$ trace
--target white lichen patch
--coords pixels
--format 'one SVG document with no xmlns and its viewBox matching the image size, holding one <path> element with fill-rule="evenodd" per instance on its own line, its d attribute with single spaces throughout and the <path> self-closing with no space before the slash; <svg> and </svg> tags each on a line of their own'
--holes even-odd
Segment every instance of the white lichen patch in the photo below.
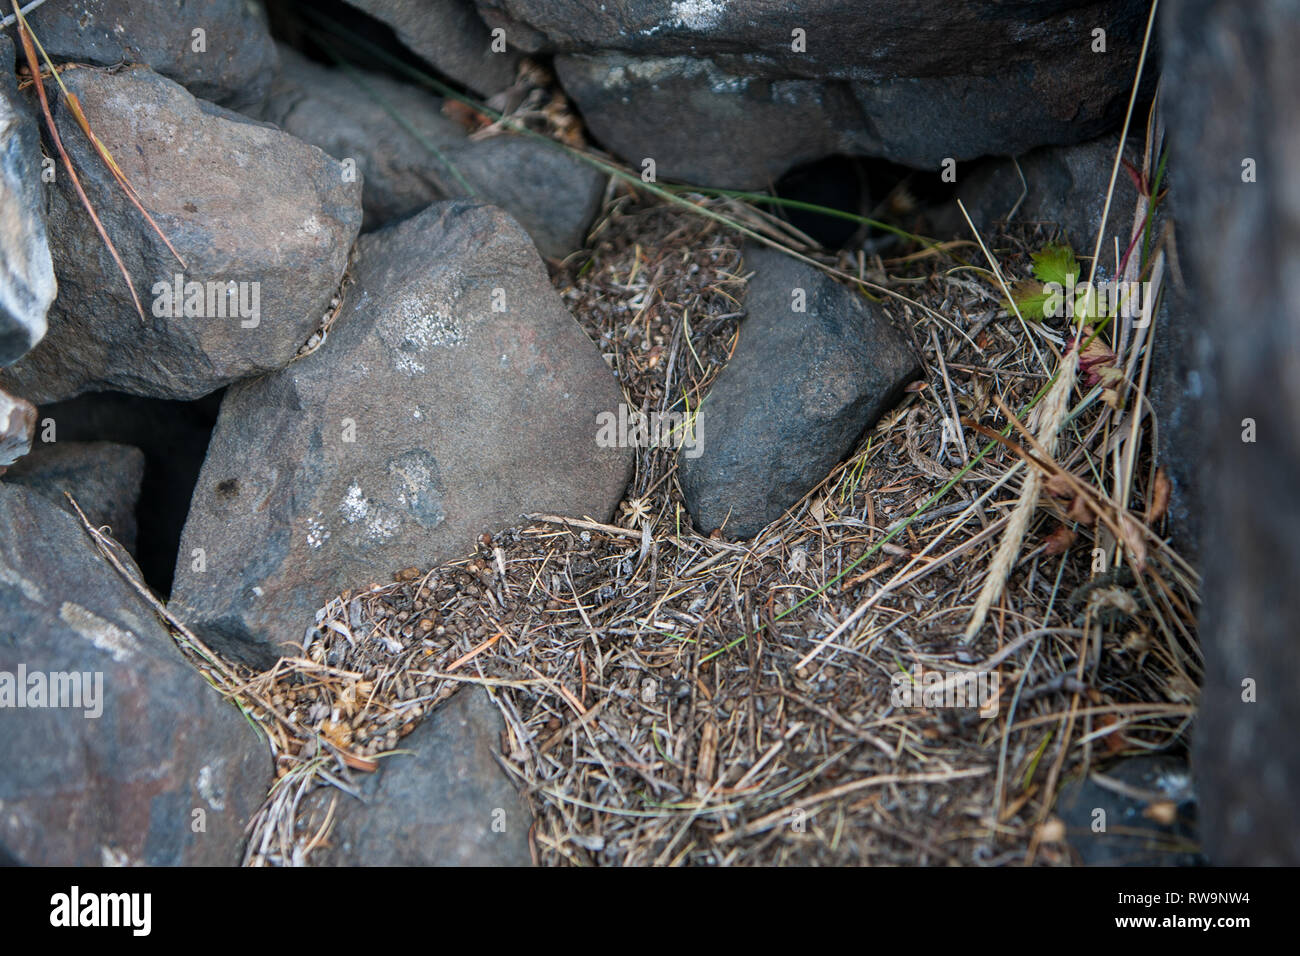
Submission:
<svg viewBox="0 0 1300 956">
<path fill-rule="evenodd" d="M 353 481 L 338 509 L 349 525 L 361 524 L 365 535 L 373 540 L 382 540 L 390 538 L 400 529 L 401 521 L 400 517 L 387 511 L 383 506 L 365 497 L 359 485 Z"/>
<path fill-rule="evenodd" d="M 211 767 L 206 764 L 200 768 L 196 782 L 196 787 L 200 795 L 212 809 L 219 812 L 225 809 L 224 795 L 215 784 L 213 771 Z"/>
<path fill-rule="evenodd" d="M 697 31 L 705 31 L 717 26 L 726 10 L 729 0 L 676 0 L 671 5 L 667 22 L 669 26 Z"/>
<path fill-rule="evenodd" d="M 37 584 L 8 567 L 0 566 L 0 584 L 6 584 L 16 588 L 22 592 L 25 598 L 34 603 L 43 603 L 43 593 Z"/>
<path fill-rule="evenodd" d="M 59 608 L 59 618 L 77 634 L 92 643 L 99 649 L 111 655 L 116 662 L 126 661 L 141 649 L 135 636 L 79 605 L 72 602 L 64 602 Z"/>
<path fill-rule="evenodd" d="M 465 342 L 465 334 L 461 324 L 455 315 L 455 294 L 450 301 L 432 303 L 427 295 L 416 292 L 399 298 L 385 309 L 385 313 L 378 324 L 378 332 L 388 347 L 395 369 L 411 376 L 424 373 L 426 369 L 420 358 L 423 354 L 435 349 L 457 347 Z"/>
<path fill-rule="evenodd" d="M 330 537 L 330 532 L 324 523 L 318 519 L 323 519 L 323 513 L 318 512 L 316 518 L 307 518 L 307 533 L 306 538 L 308 546 L 315 550 L 319 550 Z"/>
</svg>

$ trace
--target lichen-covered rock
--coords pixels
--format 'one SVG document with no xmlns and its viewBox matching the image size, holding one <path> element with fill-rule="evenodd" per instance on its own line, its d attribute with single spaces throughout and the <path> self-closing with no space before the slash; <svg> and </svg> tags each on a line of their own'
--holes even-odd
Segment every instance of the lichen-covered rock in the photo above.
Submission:
<svg viewBox="0 0 1300 956">
<path fill-rule="evenodd" d="M 473 550 L 478 535 L 517 523 L 521 513 L 548 511 L 607 520 L 626 487 L 632 461 L 630 449 L 597 446 L 597 415 L 615 410 L 621 393 L 598 351 L 561 303 L 529 238 L 504 212 L 484 204 L 448 200 L 386 230 L 361 237 L 355 262 L 356 288 L 323 348 L 283 371 L 230 388 L 214 431 L 180 547 L 171 608 L 208 640 L 233 655 L 264 665 L 300 643 L 318 608 L 342 589 L 368 585 L 406 566 L 428 566 Z"/>
<path fill-rule="evenodd" d="M 0 856 L 31 865 L 238 865 L 246 827 L 271 782 L 270 752 L 248 722 L 183 658 L 152 609 L 98 551 L 77 520 L 34 491 L 0 481 L 0 807 Z M 118 556 L 134 574 L 128 555 Z"/>
</svg>

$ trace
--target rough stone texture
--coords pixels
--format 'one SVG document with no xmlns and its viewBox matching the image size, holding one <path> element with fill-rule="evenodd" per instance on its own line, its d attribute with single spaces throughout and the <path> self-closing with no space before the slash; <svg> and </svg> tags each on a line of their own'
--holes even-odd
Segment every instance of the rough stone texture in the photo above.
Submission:
<svg viewBox="0 0 1300 956">
<path fill-rule="evenodd" d="M 328 843 L 312 858 L 315 863 L 336 866 L 531 866 L 528 836 L 532 815 L 495 759 L 505 727 L 497 707 L 483 689 L 466 685 L 399 743 L 400 754 L 381 761 L 379 771 L 367 777 L 361 785 L 362 800 L 340 795 Z M 334 791 L 324 790 L 312 796 L 308 810 L 308 827 L 319 827 Z"/>
<path fill-rule="evenodd" d="M 169 594 L 180 540 L 194 488 L 219 411 L 222 393 L 218 392 L 193 402 L 178 402 L 105 392 L 98 392 L 40 408 L 41 438 L 45 437 L 45 423 L 51 422 L 57 443 L 105 441 L 138 448 L 145 454 L 145 468 L 139 496 L 144 505 L 137 510 L 138 530 L 136 561 L 149 584 L 163 598 Z"/>
<path fill-rule="evenodd" d="M 1079 142 L 1097 136 L 1122 119 L 1148 9 L 1140 0 L 1052 3 L 1048 9 L 983 0 L 807 0 L 793 4 L 776 0 L 616 0 L 597 9 L 554 0 L 478 0 L 488 24 L 504 26 L 511 43 L 523 49 L 556 52 L 557 72 L 594 134 L 605 146 L 632 162 L 653 156 L 661 176 L 712 186 L 763 187 L 799 162 L 838 152 L 875 156 L 936 171 L 946 157 L 963 161 L 987 154 L 1016 155 L 1041 145 Z M 1106 29 L 1107 53 L 1092 53 L 1093 28 Z M 791 30 L 807 30 L 806 52 L 793 51 Z"/>
<path fill-rule="evenodd" d="M 260 4 L 237 0 L 79 0 L 75 3 L 51 2 L 27 15 L 33 30 L 53 60 L 112 66 L 123 63 L 142 64 L 186 87 L 194 96 L 236 109 L 250 108 L 264 98 L 277 67 L 276 53 Z M 204 29 L 205 52 L 195 51 L 194 29 Z"/>
<path fill-rule="evenodd" d="M 0 474 L 4 474 L 7 467 L 11 465 L 29 452 L 34 434 L 37 413 L 35 406 L 25 400 L 11 396 L 0 389 Z"/>
<path fill-rule="evenodd" d="M 0 849 L 23 864 L 76 866 L 132 863 L 155 865 L 236 865 L 240 860 L 244 826 L 260 804 L 272 777 L 267 748 L 240 714 L 183 659 L 151 609 L 97 551 L 77 521 L 36 492 L 0 482 L 0 702 L 10 700 L 0 712 Z M 17 691 L 33 691 L 35 674 L 101 673 L 100 716 L 87 717 L 96 701 L 83 699 L 80 707 L 16 708 Z M 193 811 L 204 811 L 206 833 L 192 832 Z M 20 666 L 25 669 L 27 685 L 16 684 Z"/>
<path fill-rule="evenodd" d="M 1182 271 L 1190 285 L 1187 319 L 1211 341 L 1213 361 L 1205 378 L 1204 518 L 1200 634 L 1206 665 L 1193 757 L 1200 798 L 1203 844 L 1212 864 L 1300 864 L 1300 828 L 1294 806 L 1300 787 L 1300 753 L 1294 745 L 1300 724 L 1300 657 L 1295 648 L 1300 608 L 1293 570 L 1300 566 L 1300 526 L 1293 503 L 1300 466 L 1300 301 L 1295 288 L 1300 269 L 1300 182 L 1294 174 L 1294 157 L 1300 153 L 1300 60 L 1300 5 L 1293 0 L 1267 0 L 1247 5 L 1211 0 L 1185 0 L 1162 8 L 1165 69 L 1163 92 L 1171 153 L 1169 165 Z M 1243 159 L 1255 160 L 1257 182 L 1243 182 Z M 1257 438 L 1253 444 L 1242 440 L 1244 419 L 1254 420 Z M 1255 681 L 1254 702 L 1243 701 L 1246 680 Z"/>
<path fill-rule="evenodd" d="M 906 341 L 876 306 L 818 271 L 778 252 L 750 247 L 746 252 L 745 269 L 754 271 L 744 302 L 747 313 L 735 352 L 701 404 L 696 423 L 696 439 L 702 449 L 692 459 L 684 448 L 679 458 L 679 472 L 686 502 L 698 528 L 708 533 L 724 525 L 729 538 L 751 538 L 816 486 L 894 400 L 902 386 L 919 373 L 919 366 Z M 793 291 L 806 292 L 806 312 L 793 311 Z"/>
<path fill-rule="evenodd" d="M 630 476 L 631 450 L 597 447 L 597 415 L 616 410 L 621 394 L 597 350 L 561 304 L 529 239 L 507 214 L 483 204 L 449 200 L 387 230 L 361 237 L 354 271 L 358 283 L 324 348 L 278 373 L 230 388 L 210 444 L 181 544 L 171 606 L 201 634 L 233 655 L 265 664 L 301 640 L 317 609 L 341 589 L 362 586 L 411 565 L 427 566 L 471 550 L 478 535 L 517 523 L 521 513 L 546 511 L 608 519 Z M 206 571 L 196 572 L 187 556 L 200 547 L 206 550 Z"/>
<path fill-rule="evenodd" d="M 147 316 L 143 326 L 121 276 L 62 171 L 50 195 L 50 241 L 60 285 L 45 339 L 26 359 L 0 372 L 0 385 L 37 402 L 55 401 L 87 391 L 109 389 L 167 398 L 195 398 L 238 379 L 283 367 L 315 332 L 342 275 L 350 247 L 360 228 L 361 183 L 344 181 L 341 166 L 320 151 L 274 129 L 191 97 L 182 87 L 142 67 L 113 74 L 93 68 L 64 71 L 63 80 L 78 97 L 92 125 L 137 190 L 144 205 L 188 262 L 184 281 L 244 283 L 245 304 L 251 306 L 252 283 L 260 283 L 258 325 L 237 315 L 207 318 L 158 316 L 155 283 L 174 284 L 180 265 L 124 197 L 79 130 L 64 131 L 63 139 L 89 196 L 133 278 Z"/>
<path fill-rule="evenodd" d="M 63 492 L 71 493 L 87 517 L 97 527 L 108 525 L 114 538 L 134 556 L 137 533 L 135 510 L 139 496 L 145 465 L 144 453 L 137 448 L 105 442 L 65 442 L 39 445 L 5 474 L 4 482 L 27 487 L 52 501 L 70 514 L 76 514 Z"/>
<path fill-rule="evenodd" d="M 1084 144 L 1036 149 L 1017 159 L 1024 179 L 1023 185 L 1012 160 L 1000 158 L 983 161 L 968 172 L 959 172 L 956 199 L 936 218 L 935 233 L 970 236 L 969 228 L 955 202 L 960 198 L 975 225 L 986 235 L 1008 221 L 1008 214 L 1015 213 L 1009 222 L 1056 224 L 1076 254 L 1092 256 L 1120 136 L 1115 133 Z M 1113 275 L 1115 238 L 1119 240 L 1120 256 L 1128 246 L 1137 193 L 1130 176 L 1120 167 L 1102 249 L 1102 266 Z M 1140 169 L 1140 158 L 1131 140 L 1125 156 Z"/>
<path fill-rule="evenodd" d="M 1197 850 L 1195 824 L 1196 808 L 1191 776 L 1186 760 L 1164 754 L 1133 757 L 1106 769 L 1103 775 L 1094 774 L 1063 786 L 1055 811 L 1066 826 L 1067 840 L 1084 866 L 1195 866 L 1205 862 Z M 1174 813 L 1172 823 L 1163 823 L 1149 815 L 1154 807 L 1156 815 L 1170 808 Z M 1101 818 L 1095 812 L 1100 809 L 1105 812 L 1105 830 L 1096 829 Z M 1128 792 L 1120 793 L 1113 788 L 1117 784 Z"/>
<path fill-rule="evenodd" d="M 413 136 L 346 74 L 311 62 L 287 48 L 281 54 L 283 69 L 262 116 L 298 138 L 317 146 L 339 160 L 354 159 L 364 180 L 364 228 L 369 230 L 414 213 L 434 200 L 469 196 L 466 186 L 425 144 L 435 146 L 481 199 L 504 208 L 528 231 L 544 256 L 562 258 L 580 246 L 600 203 L 606 177 L 596 169 L 534 139 L 508 134 L 470 143 L 464 128 L 441 113 L 442 100 L 420 89 L 373 74 L 363 75 L 363 82 L 419 133 Z"/>
<path fill-rule="evenodd" d="M 559 56 L 555 61 L 556 72 L 566 92 L 575 100 L 593 137 L 639 169 L 644 158 L 655 159 L 657 177 L 726 188 L 764 188 L 790 168 L 835 152 L 851 152 L 857 108 L 843 83 L 829 90 L 816 81 L 800 79 L 737 79 L 707 60 L 683 56 L 639 59 L 612 52 L 604 55 Z"/>
<path fill-rule="evenodd" d="M 44 198 L 41 186 L 41 157 L 39 135 L 35 119 L 19 96 L 12 68 L 14 49 L 7 36 L 0 35 L 0 368 L 18 360 L 39 342 L 47 329 L 47 313 L 56 293 L 56 283 L 46 233 Z"/>
<path fill-rule="evenodd" d="M 530 52 L 575 52 L 618 51 L 647 56 L 698 55 L 718 58 L 738 72 L 758 76 L 796 76 L 874 81 L 897 76 L 948 76 L 997 72 L 999 60 L 1071 60 L 1084 86 L 1114 82 L 1102 74 L 1116 67 L 1113 60 L 1090 61 L 1091 29 L 1106 27 L 1110 50 L 1145 23 L 1146 7 L 1141 3 L 1087 0 L 1056 0 L 1050 3 L 1009 4 L 998 0 L 603 0 L 598 4 L 575 3 L 570 0 L 475 0 L 488 26 L 504 26 L 511 45 Z M 806 51 L 792 50 L 792 29 L 806 30 Z"/>
<path fill-rule="evenodd" d="M 1171 483 L 1164 529 L 1176 551 L 1196 567 L 1201 567 L 1201 537 L 1208 503 L 1201 491 L 1201 469 L 1206 451 L 1206 399 L 1209 386 L 1208 373 L 1214 348 L 1185 295 L 1180 293 L 1175 282 L 1166 280 L 1164 295 L 1154 325 L 1154 347 L 1148 393 L 1158 424 L 1157 460 Z"/>
<path fill-rule="evenodd" d="M 500 53 L 492 52 L 490 31 L 479 16 L 471 0 L 346 0 L 350 5 L 391 26 L 402 43 L 441 72 L 481 95 L 488 96 L 506 88 L 513 81 L 518 62 L 518 52 L 510 49 L 512 38 L 507 35 L 507 49 Z"/>
</svg>

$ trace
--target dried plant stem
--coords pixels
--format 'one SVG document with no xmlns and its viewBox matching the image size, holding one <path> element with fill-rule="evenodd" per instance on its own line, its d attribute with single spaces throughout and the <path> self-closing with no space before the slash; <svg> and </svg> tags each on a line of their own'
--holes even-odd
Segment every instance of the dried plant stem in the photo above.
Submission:
<svg viewBox="0 0 1300 956">
<path fill-rule="evenodd" d="M 33 37 L 16 0 L 11 0 L 19 25 L 19 34 L 25 57 L 35 85 L 42 110 L 52 141 L 61 158 L 76 191 L 102 240 L 126 281 L 134 304 L 141 320 L 145 322 L 145 314 L 135 289 L 132 279 L 115 246 L 106 231 L 87 195 L 64 147 L 53 118 L 45 91 L 36 52 L 33 45 Z"/>
<path fill-rule="evenodd" d="M 1007 579 L 1019 553 L 1030 522 L 1037 505 L 1042 484 L 1042 472 L 1036 469 L 1028 469 L 1022 491 L 979 594 L 962 639 L 969 644 L 983 626 L 990 607 L 1001 595 Z M 1056 379 L 1039 409 L 1038 441 L 1049 456 L 1054 456 L 1060 428 L 1065 419 L 1078 368 L 1078 352 L 1076 348 L 1068 350 L 1061 360 Z"/>
</svg>

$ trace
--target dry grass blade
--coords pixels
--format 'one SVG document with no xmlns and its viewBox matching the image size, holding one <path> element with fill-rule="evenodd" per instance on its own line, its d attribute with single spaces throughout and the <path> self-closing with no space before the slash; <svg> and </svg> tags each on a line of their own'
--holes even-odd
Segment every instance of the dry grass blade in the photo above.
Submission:
<svg viewBox="0 0 1300 956">
<path fill-rule="evenodd" d="M 72 112 L 80 127 L 127 197 L 182 266 L 187 269 L 187 263 L 149 213 L 144 207 L 134 187 L 118 165 L 102 142 L 93 131 L 82 109 L 78 98 L 64 87 L 61 80 L 51 65 L 51 70 L 57 79 Z"/>
<path fill-rule="evenodd" d="M 147 319 L 130 275 L 115 246 L 107 233 L 83 187 L 63 144 L 52 115 L 44 87 L 39 63 L 33 43 L 33 35 L 30 30 L 16 0 L 11 0 L 19 28 L 20 39 L 29 71 L 32 76 L 50 136 L 78 195 L 105 246 L 125 279 L 137 312 L 142 322 Z"/>
</svg>

